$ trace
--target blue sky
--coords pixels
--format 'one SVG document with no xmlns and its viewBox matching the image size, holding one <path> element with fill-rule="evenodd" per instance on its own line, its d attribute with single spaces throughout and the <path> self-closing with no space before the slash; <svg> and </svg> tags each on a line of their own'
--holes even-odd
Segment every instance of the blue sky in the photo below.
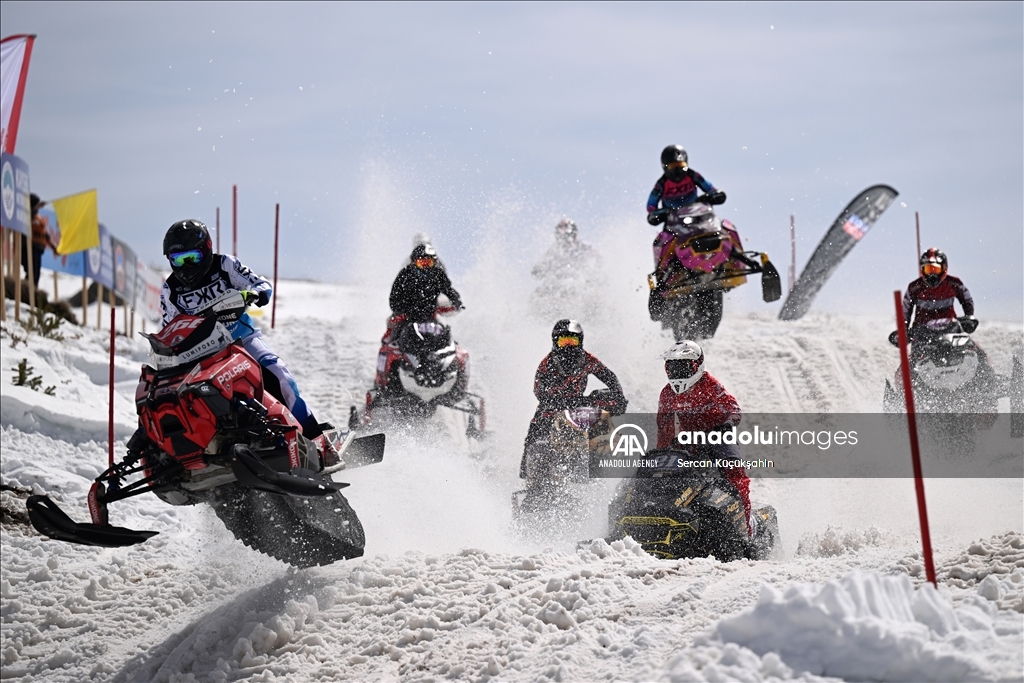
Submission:
<svg viewBox="0 0 1024 683">
<path fill-rule="evenodd" d="M 171 221 L 194 216 L 213 224 L 215 206 L 228 226 L 231 183 L 240 186 L 240 257 L 262 273 L 270 270 L 274 202 L 282 203 L 282 275 L 345 282 L 368 238 L 397 264 L 416 230 L 430 231 L 455 276 L 472 266 L 481 240 L 503 240 L 514 264 L 526 267 L 540 256 L 560 215 L 575 217 L 585 240 L 607 231 L 632 231 L 644 252 L 654 234 L 644 221 L 643 202 L 660 172 L 657 154 L 669 142 L 686 145 L 694 167 L 730 195 L 720 213 L 737 223 L 749 248 L 768 250 L 786 273 L 789 213 L 796 213 L 801 267 L 833 218 L 858 191 L 877 182 L 892 184 L 902 195 L 822 292 L 818 306 L 862 310 L 891 306 L 891 290 L 904 287 L 914 273 L 914 211 L 921 212 L 923 244 L 942 247 L 974 293 L 981 317 L 1024 319 L 1024 12 L 1020 3 L 432 4 L 5 3 L 0 10 L 4 33 L 37 33 L 16 152 L 30 163 L 34 191 L 49 198 L 97 186 L 102 220 L 149 262 L 159 261 L 161 236 Z M 758 307 L 755 291 L 742 301 Z"/>
</svg>

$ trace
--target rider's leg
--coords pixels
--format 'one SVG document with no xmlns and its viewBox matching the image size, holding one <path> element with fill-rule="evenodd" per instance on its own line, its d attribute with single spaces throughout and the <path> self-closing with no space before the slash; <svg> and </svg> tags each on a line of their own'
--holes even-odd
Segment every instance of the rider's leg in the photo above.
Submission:
<svg viewBox="0 0 1024 683">
<path fill-rule="evenodd" d="M 299 392 L 296 381 L 286 366 L 277 355 L 272 352 L 262 339 L 260 333 L 256 332 L 243 340 L 244 348 L 261 366 L 269 371 L 279 380 L 282 396 L 286 406 L 292 414 L 303 426 L 303 433 L 309 438 L 314 438 L 320 431 L 316 422 Z"/>
</svg>

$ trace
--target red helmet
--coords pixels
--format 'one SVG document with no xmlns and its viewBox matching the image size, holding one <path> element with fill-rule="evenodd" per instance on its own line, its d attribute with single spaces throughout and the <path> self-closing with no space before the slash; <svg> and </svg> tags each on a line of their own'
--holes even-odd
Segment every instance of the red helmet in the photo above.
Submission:
<svg viewBox="0 0 1024 683">
<path fill-rule="evenodd" d="M 946 278 L 948 267 L 948 261 L 946 255 L 941 250 L 934 248 L 930 248 L 922 254 L 919 263 L 921 276 L 930 287 L 936 287 Z"/>
</svg>

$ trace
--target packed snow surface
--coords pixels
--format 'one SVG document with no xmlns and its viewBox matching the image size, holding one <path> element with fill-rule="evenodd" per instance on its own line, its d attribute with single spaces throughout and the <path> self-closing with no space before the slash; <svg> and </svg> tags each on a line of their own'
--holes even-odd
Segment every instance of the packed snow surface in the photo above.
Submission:
<svg viewBox="0 0 1024 683">
<path fill-rule="evenodd" d="M 64 326 L 62 341 L 29 334 L 12 322 L 4 324 L 0 416 L 4 516 L 0 589 L 0 678 L 15 681 L 71 681 L 598 680 L 748 681 L 775 680 L 963 681 L 1024 679 L 1024 517 L 1021 480 L 927 480 L 926 485 L 939 578 L 938 590 L 925 583 L 913 484 L 903 480 L 753 480 L 753 498 L 777 508 L 783 543 L 777 557 L 769 561 L 659 560 L 629 540 L 606 544 L 603 510 L 611 490 L 599 487 L 592 517 L 581 522 L 590 542 L 558 535 L 525 541 L 510 532 L 510 495 L 522 485 L 516 476 L 522 440 L 533 408 L 532 373 L 548 347 L 552 315 L 586 315 L 589 304 L 535 314 L 528 279 L 496 291 L 478 271 L 457 282 L 469 310 L 450 321 L 457 337 L 472 355 L 473 382 L 488 398 L 490 438 L 476 458 L 439 430 L 390 434 L 384 463 L 335 475 L 366 528 L 365 558 L 298 571 L 242 546 L 207 507 L 172 507 L 147 494 L 111 506 L 112 523 L 161 532 L 140 546 L 102 550 L 43 539 L 23 523 L 24 499 L 30 491 L 49 495 L 78 521 L 89 519 L 84 500 L 91 481 L 106 467 L 108 332 Z M 884 341 L 891 321 L 814 313 L 795 323 L 778 323 L 770 313 L 732 312 L 727 299 L 725 319 L 717 337 L 705 344 L 709 368 L 737 397 L 746 411 L 876 412 L 898 354 Z M 387 310 L 382 286 L 284 282 L 279 286 L 276 330 L 269 330 L 269 310 L 260 318 L 268 344 L 286 360 L 317 417 L 343 424 L 372 381 L 377 347 Z M 644 291 L 607 283 L 634 294 L 609 303 L 603 317 L 584 318 L 588 348 L 619 374 L 634 411 L 653 411 L 664 380 L 658 355 L 671 341 L 646 318 Z M 115 370 L 115 450 L 120 456 L 135 425 L 133 397 L 145 343 L 118 337 Z M 984 321 L 977 334 L 999 373 L 1009 373 L 1011 345 L 1019 342 L 1021 326 Z M 10 378 L 23 358 L 41 380 L 37 389 L 13 385 Z"/>
</svg>

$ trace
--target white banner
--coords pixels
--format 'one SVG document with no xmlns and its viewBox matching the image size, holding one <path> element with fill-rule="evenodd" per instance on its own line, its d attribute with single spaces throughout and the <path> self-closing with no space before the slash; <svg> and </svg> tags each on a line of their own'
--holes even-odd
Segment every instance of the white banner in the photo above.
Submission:
<svg viewBox="0 0 1024 683">
<path fill-rule="evenodd" d="M 2 151 L 13 155 L 18 129 L 24 88 L 34 35 L 15 35 L 3 39 L 0 43 L 0 117 L 0 140 Z"/>
<path fill-rule="evenodd" d="M 161 318 L 160 297 L 163 283 L 163 279 L 159 273 L 145 266 L 140 259 L 137 263 L 136 278 L 136 294 L 134 307 L 137 313 L 154 322 L 159 322 Z"/>
</svg>

